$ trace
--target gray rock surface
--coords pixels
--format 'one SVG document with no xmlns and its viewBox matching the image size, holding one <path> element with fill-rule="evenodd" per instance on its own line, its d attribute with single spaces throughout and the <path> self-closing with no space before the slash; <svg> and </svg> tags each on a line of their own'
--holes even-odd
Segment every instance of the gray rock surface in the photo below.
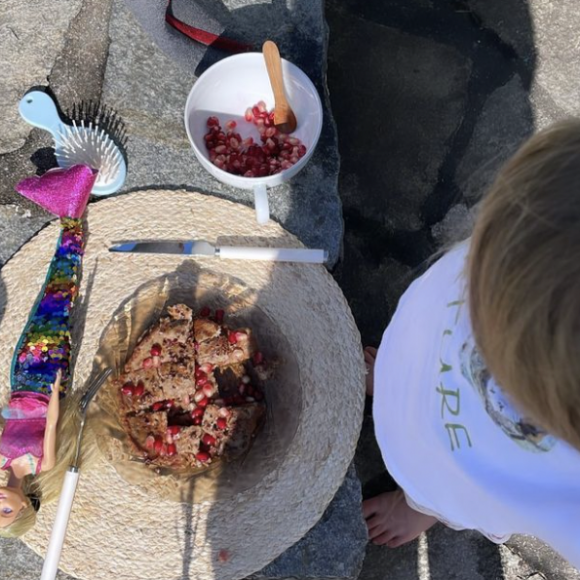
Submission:
<svg viewBox="0 0 580 580">
<path fill-rule="evenodd" d="M 17 205 L 0 205 L 0 267 L 33 235 L 51 218 L 46 215 L 33 216 L 30 210 Z"/>
<path fill-rule="evenodd" d="M 439 247 L 444 248 L 469 237 L 473 228 L 474 220 L 476 212 L 463 204 L 457 204 L 450 209 L 443 220 L 431 228 L 432 234 Z"/>
<path fill-rule="evenodd" d="M 486 0 L 469 0 L 469 6 L 482 18 L 483 24 L 498 33 L 503 40 L 515 48 L 519 57 L 529 67 L 532 74 L 532 80 L 530 88 L 530 99 L 533 109 L 536 128 L 542 128 L 554 121 L 570 115 L 580 115 L 580 107 L 578 96 L 580 89 L 580 44 L 579 40 L 580 14 L 575 3 L 569 2 L 548 2 L 544 0 L 532 0 L 513 2 L 490 2 Z"/>
<path fill-rule="evenodd" d="M 43 559 L 19 540 L 2 538 L 0 542 L 0 555 L 1 559 L 0 576 L 1 580 L 38 580 L 41 575 L 43 563 Z M 70 576 L 60 571 L 56 575 L 56 580 L 77 580 Z"/>
<path fill-rule="evenodd" d="M 46 85 L 48 76 L 64 44 L 66 32 L 71 21 L 79 11 L 83 0 L 56 0 L 49 2 L 41 0 L 27 0 L 25 10 L 21 0 L 3 0 L 1 9 L 2 17 L 0 24 L 0 82 L 2 98 L 0 102 L 0 154 L 10 152 L 22 146 L 32 127 L 20 118 L 17 108 L 17 104 L 24 93 L 34 85 Z"/>
<path fill-rule="evenodd" d="M 532 536 L 516 535 L 511 538 L 506 547 L 512 552 L 525 559 L 533 569 L 543 571 L 549 571 L 549 580 L 580 580 L 580 571 L 573 567 L 558 554 L 545 544 Z"/>
<path fill-rule="evenodd" d="M 456 178 L 459 188 L 470 205 L 477 202 L 485 193 L 500 168 L 519 146 L 534 130 L 532 115 L 527 96 L 519 76 L 515 75 L 507 84 L 495 90 L 488 98 L 478 119 L 467 149 L 457 169 Z"/>
<path fill-rule="evenodd" d="M 381 220 L 388 230 L 419 230 L 422 226 L 421 209 L 431 191 L 449 147 L 450 139 L 459 126 L 465 108 L 470 69 L 470 60 L 449 46 L 364 20 L 351 17 L 352 26 L 342 31 L 340 42 L 329 56 L 331 82 L 352 87 L 333 102 L 333 110 L 337 118 L 349 118 L 351 122 L 342 125 L 339 136 L 342 159 L 342 179 L 348 180 L 350 174 L 357 174 L 356 188 L 342 188 L 345 213 L 352 205 L 363 217 Z M 350 62 L 350 52 L 353 46 L 366 48 L 357 52 L 356 59 L 359 66 L 339 66 L 340 62 Z M 329 12 L 329 24 L 333 26 L 333 15 Z"/>
</svg>

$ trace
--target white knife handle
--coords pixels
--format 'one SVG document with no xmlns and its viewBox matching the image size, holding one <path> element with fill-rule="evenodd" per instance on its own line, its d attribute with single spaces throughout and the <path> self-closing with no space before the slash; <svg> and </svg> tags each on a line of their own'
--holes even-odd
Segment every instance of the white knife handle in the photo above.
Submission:
<svg viewBox="0 0 580 580">
<path fill-rule="evenodd" d="M 41 580 L 54 580 L 58 570 L 58 566 L 67 528 L 71 510 L 79 477 L 79 472 L 73 468 L 69 468 L 66 472 L 52 531 L 48 548 L 42 571 Z"/>
<path fill-rule="evenodd" d="M 314 249 L 272 248 L 266 247 L 226 247 L 219 247 L 219 257 L 226 259 L 259 260 L 264 261 L 298 262 L 313 263 L 324 263 L 328 257 L 326 250 Z"/>
</svg>

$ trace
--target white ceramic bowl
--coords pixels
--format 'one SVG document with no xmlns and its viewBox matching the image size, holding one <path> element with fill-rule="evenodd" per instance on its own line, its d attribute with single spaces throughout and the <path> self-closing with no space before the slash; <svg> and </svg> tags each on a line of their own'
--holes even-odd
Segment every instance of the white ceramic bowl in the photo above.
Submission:
<svg viewBox="0 0 580 580">
<path fill-rule="evenodd" d="M 272 176 L 250 178 L 231 174 L 217 167 L 210 161 L 204 138 L 207 131 L 207 119 L 211 116 L 218 116 L 222 128 L 229 119 L 237 122 L 236 130 L 244 138 L 251 136 L 259 143 L 259 135 L 256 127 L 244 119 L 245 110 L 262 100 L 270 111 L 274 106 L 273 94 L 262 53 L 244 53 L 225 58 L 207 69 L 194 84 L 186 102 L 184 119 L 187 134 L 196 156 L 204 168 L 224 184 L 255 191 L 257 219 L 261 224 L 269 219 L 266 188 L 281 184 L 298 173 L 312 156 L 321 133 L 323 116 L 321 101 L 317 91 L 310 79 L 295 65 L 282 58 L 282 67 L 287 98 L 297 118 L 298 126 L 293 135 L 301 140 L 308 152 L 292 167 Z"/>
</svg>

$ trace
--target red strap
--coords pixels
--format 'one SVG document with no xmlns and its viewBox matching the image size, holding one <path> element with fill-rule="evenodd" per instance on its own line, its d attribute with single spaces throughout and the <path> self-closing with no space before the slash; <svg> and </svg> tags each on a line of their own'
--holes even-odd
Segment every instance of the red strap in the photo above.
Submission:
<svg viewBox="0 0 580 580">
<path fill-rule="evenodd" d="M 237 41 L 220 36 L 189 25 L 177 19 L 172 13 L 171 4 L 172 0 L 168 0 L 165 18 L 166 22 L 180 32 L 197 42 L 233 53 L 237 53 L 246 52 L 252 50 L 252 46 L 247 44 L 241 43 Z"/>
</svg>

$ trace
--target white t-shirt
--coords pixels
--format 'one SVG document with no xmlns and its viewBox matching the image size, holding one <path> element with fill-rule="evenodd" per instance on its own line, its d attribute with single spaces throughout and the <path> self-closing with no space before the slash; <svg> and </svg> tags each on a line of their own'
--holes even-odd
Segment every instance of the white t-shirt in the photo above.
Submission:
<svg viewBox="0 0 580 580">
<path fill-rule="evenodd" d="M 529 534 L 541 538 L 563 554 L 574 565 L 580 568 L 580 453 L 567 444 L 536 428 L 520 415 L 513 404 L 489 375 L 474 344 L 465 296 L 463 272 L 468 245 L 464 243 L 445 255 L 409 287 L 403 296 L 380 345 L 375 368 L 375 392 L 373 408 L 376 436 L 388 470 L 405 492 L 410 505 L 425 513 L 433 515 L 456 529 L 476 529 L 497 543 L 504 541 L 513 533 Z"/>
</svg>

